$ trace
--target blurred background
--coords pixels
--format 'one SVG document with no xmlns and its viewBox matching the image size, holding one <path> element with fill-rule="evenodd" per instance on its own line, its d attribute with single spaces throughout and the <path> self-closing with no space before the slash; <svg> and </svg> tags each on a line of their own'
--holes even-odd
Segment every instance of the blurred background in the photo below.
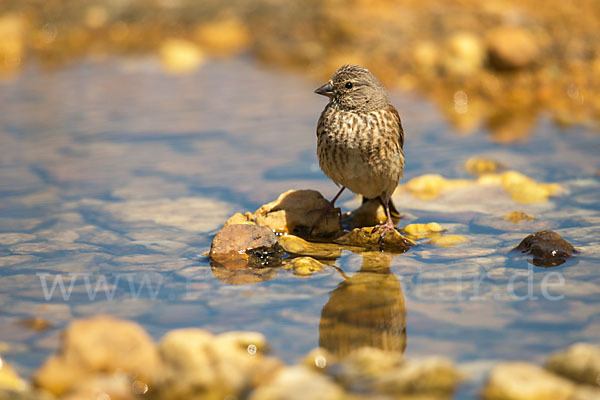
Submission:
<svg viewBox="0 0 600 400">
<path fill-rule="evenodd" d="M 469 134 L 481 127 L 487 128 L 495 141 L 504 143 L 520 140 L 527 136 L 539 113 L 548 113 L 559 126 L 581 124 L 596 127 L 600 118 L 600 46 L 597 29 L 600 24 L 600 3 L 595 0 L 580 0 L 575 4 L 558 0 L 494 0 L 490 1 L 466 0 L 343 1 L 339 0 L 235 0 L 226 2 L 215 0 L 1 0 L 0 5 L 0 76 L 6 78 L 18 74 L 25 65 L 36 63 L 48 69 L 55 69 L 78 60 L 92 57 L 156 55 L 169 73 L 190 73 L 211 58 L 244 55 L 260 61 L 324 79 L 344 63 L 356 63 L 367 66 L 389 87 L 412 91 L 430 98 L 461 133 Z"/>
</svg>

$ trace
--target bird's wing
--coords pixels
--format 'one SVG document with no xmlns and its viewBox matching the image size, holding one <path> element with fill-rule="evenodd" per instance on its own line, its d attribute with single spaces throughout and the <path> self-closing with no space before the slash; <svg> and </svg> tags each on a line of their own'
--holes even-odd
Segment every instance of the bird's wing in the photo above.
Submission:
<svg viewBox="0 0 600 400">
<path fill-rule="evenodd" d="M 398 126 L 398 132 L 400 148 L 403 149 L 404 141 L 404 132 L 402 126 L 400 117 L 398 112 L 395 108 L 394 106 L 390 105 L 388 107 L 389 110 L 394 116 L 397 120 Z"/>
</svg>

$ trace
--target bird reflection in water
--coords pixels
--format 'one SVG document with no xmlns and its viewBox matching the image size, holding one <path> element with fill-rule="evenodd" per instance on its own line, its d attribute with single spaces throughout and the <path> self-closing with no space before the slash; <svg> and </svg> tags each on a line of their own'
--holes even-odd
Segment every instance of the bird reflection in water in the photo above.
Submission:
<svg viewBox="0 0 600 400">
<path fill-rule="evenodd" d="M 360 270 L 350 277 L 344 276 L 345 280 L 338 284 L 337 288 L 330 292 L 329 300 L 322 309 L 319 330 L 319 346 L 329 351 L 338 357 L 342 357 L 359 348 L 367 346 L 394 352 L 404 352 L 407 340 L 406 329 L 406 310 L 401 285 L 398 279 L 390 270 L 390 265 L 393 255 L 379 252 L 363 253 L 363 262 Z"/>
</svg>

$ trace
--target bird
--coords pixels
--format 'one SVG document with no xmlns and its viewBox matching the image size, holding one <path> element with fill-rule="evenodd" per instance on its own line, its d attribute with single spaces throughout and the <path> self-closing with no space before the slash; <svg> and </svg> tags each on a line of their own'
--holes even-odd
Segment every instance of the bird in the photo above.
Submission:
<svg viewBox="0 0 600 400">
<path fill-rule="evenodd" d="M 317 126 L 317 153 L 320 169 L 335 183 L 341 188 L 312 227 L 318 224 L 320 220 L 335 208 L 335 202 L 346 188 L 368 199 L 378 199 L 384 207 L 387 219 L 385 223 L 374 227 L 373 231 L 380 230 L 380 236 L 382 240 L 387 233 L 396 229 L 389 209 L 395 210 L 391 197 L 403 173 L 405 159 L 403 151 L 404 141 L 404 132 L 398 111 L 390 104 L 387 92 L 382 83 L 367 69 L 360 66 L 347 64 L 340 67 L 325 84 L 316 89 L 315 93 L 328 97 L 329 101 L 320 115 Z"/>
</svg>

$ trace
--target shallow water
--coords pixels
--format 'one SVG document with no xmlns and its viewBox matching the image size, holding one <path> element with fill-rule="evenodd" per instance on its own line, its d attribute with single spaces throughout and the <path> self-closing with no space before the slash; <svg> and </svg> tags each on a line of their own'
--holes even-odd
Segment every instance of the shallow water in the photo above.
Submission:
<svg viewBox="0 0 600 400">
<path fill-rule="evenodd" d="M 425 101 L 407 93 L 390 94 L 403 119 L 406 135 L 406 180 L 427 173 L 438 173 L 448 178 L 470 178 L 462 166 L 471 155 L 487 156 L 537 180 L 560 183 L 567 189 L 561 196 L 536 204 L 518 204 L 500 190 L 482 187 L 450 193 L 426 202 L 401 192 L 394 199 L 404 217 L 399 225 L 435 221 L 448 228 L 451 234 L 467 235 L 469 242 L 450 249 L 423 242 L 403 255 L 343 253 L 336 263 L 347 276 L 330 267 L 307 278 L 298 278 L 286 269 L 274 270 L 265 282 L 231 285 L 218 271 L 214 274 L 205 255 L 215 232 L 233 212 L 253 211 L 288 189 L 313 188 L 331 198 L 338 189 L 319 170 L 315 154 L 315 124 L 326 99 L 312 93 L 319 83 L 258 65 L 244 59 L 212 61 L 190 76 L 165 76 L 153 58 L 82 62 L 50 73 L 31 66 L 16 79 L 0 82 L 0 352 L 27 377 L 57 346 L 61 330 L 73 319 L 103 313 L 139 321 L 156 339 L 172 328 L 199 326 L 216 333 L 232 330 L 256 330 L 265 334 L 276 356 L 293 363 L 320 343 L 342 353 L 363 343 L 404 350 L 406 358 L 434 354 L 450 357 L 478 378 L 497 359 L 522 359 L 542 362 L 549 353 L 579 340 L 600 344 L 600 177 L 600 136 L 587 128 L 558 129 L 543 117 L 528 138 L 512 145 L 495 145 L 483 128 L 471 136 L 461 136 Z M 578 256 L 551 270 L 534 266 L 524 257 L 507 252 L 529 233 L 552 228 L 580 250 Z M 533 214 L 536 220 L 514 224 L 501 218 L 513 210 Z M 25 326 L 24 318 L 43 317 L 54 326 L 40 332 Z M 359 204 L 352 194 L 345 194 L 340 204 L 346 211 Z"/>
</svg>

